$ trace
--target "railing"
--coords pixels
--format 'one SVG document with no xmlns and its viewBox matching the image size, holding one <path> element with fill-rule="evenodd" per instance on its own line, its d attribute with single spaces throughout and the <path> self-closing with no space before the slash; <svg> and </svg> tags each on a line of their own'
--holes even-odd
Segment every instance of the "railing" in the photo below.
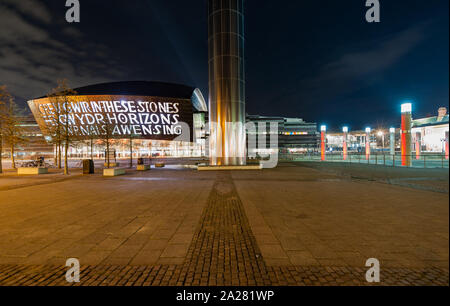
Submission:
<svg viewBox="0 0 450 306">
<path fill-rule="evenodd" d="M 372 153 L 368 159 L 365 153 L 348 153 L 345 161 L 342 153 L 327 153 L 325 160 L 327 162 L 334 162 L 358 164 L 376 165 L 394 167 L 403 167 L 403 159 L 409 157 L 411 162 L 409 167 L 418 168 L 449 168 L 449 160 L 445 154 L 440 154 L 422 153 L 419 157 L 414 154 L 410 155 L 405 155 L 397 154 L 393 155 L 385 153 Z M 280 161 L 321 161 L 321 157 L 320 153 L 306 153 L 304 154 L 281 154 L 279 157 Z"/>
</svg>

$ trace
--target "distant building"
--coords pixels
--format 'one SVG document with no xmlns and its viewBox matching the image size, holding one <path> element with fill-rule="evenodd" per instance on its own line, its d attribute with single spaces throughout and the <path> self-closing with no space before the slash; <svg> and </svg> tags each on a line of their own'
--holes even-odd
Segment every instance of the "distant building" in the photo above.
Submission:
<svg viewBox="0 0 450 306">
<path fill-rule="evenodd" d="M 15 150 L 15 155 L 20 158 L 30 158 L 42 156 L 47 157 L 53 156 L 53 145 L 49 144 L 45 139 L 37 123 L 32 115 L 27 116 L 19 117 L 19 125 L 23 132 L 23 136 L 25 136 L 25 142 L 18 144 Z M 3 154 L 6 156 L 10 156 L 10 148 L 8 144 L 4 143 L 3 150 Z"/>
<path fill-rule="evenodd" d="M 429 117 L 418 119 L 413 119 L 412 126 L 413 152 L 415 151 L 416 137 L 420 134 L 421 152 L 436 153 L 445 153 L 446 139 L 448 139 L 449 125 L 449 116 L 445 107 L 439 109 L 437 116 Z M 389 151 L 390 143 L 389 130 L 385 129 L 377 129 L 372 132 L 370 136 L 370 145 L 373 151 L 384 152 Z M 365 152 L 366 135 L 365 131 L 360 130 L 358 131 L 350 131 L 348 134 L 348 139 L 347 143 L 349 147 L 349 152 Z M 343 144 L 343 132 L 334 133 L 330 131 L 327 135 L 327 151 L 341 152 Z M 401 131 L 397 127 L 395 138 L 395 148 L 399 152 L 401 141 Z"/>
<path fill-rule="evenodd" d="M 361 130 L 351 131 L 348 134 L 348 138 L 347 142 L 348 146 L 348 151 L 353 153 L 360 152 L 365 152 L 366 139 L 367 135 L 365 131 Z M 328 132 L 326 136 L 327 142 L 327 151 L 336 152 L 343 152 L 343 143 L 344 137 L 342 132 L 338 133 Z M 389 147 L 389 137 L 386 136 L 384 140 L 384 146 L 383 143 L 383 139 L 379 139 L 379 138 L 374 132 L 370 136 L 370 145 L 373 150 L 379 149 L 381 151 L 383 148 L 388 149 Z"/>
<path fill-rule="evenodd" d="M 417 135 L 419 132 L 421 136 L 421 147 L 422 152 L 432 152 L 441 153 L 445 151 L 446 132 L 448 138 L 449 126 L 449 116 L 447 113 L 447 108 L 441 107 L 438 111 L 438 116 L 429 117 L 418 119 L 413 120 L 412 127 L 412 131 L 413 141 L 415 144 Z"/>
<path fill-rule="evenodd" d="M 264 144 L 258 144 L 258 148 L 256 153 L 267 153 L 264 148 L 268 147 L 270 143 L 270 123 L 278 123 L 278 147 L 279 153 L 298 153 L 313 152 L 318 148 L 319 138 L 319 134 L 317 131 L 317 124 L 306 122 L 302 119 L 298 118 L 289 118 L 269 116 L 247 115 L 247 123 L 254 123 L 256 128 L 256 134 L 259 135 L 262 133 L 266 135 L 265 139 L 266 143 Z M 266 125 L 266 130 L 258 130 L 258 124 L 262 123 Z M 247 133 L 251 133 L 251 131 L 247 131 Z M 258 137 L 255 138 L 258 142 Z"/>
</svg>

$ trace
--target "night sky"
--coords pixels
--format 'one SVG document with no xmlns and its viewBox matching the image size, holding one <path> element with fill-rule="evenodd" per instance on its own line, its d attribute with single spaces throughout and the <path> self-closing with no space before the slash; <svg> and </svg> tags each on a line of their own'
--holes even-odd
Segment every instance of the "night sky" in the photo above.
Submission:
<svg viewBox="0 0 450 306">
<path fill-rule="evenodd" d="M 247 113 L 252 114 L 288 116 L 328 125 L 333 130 L 347 124 L 354 130 L 370 125 L 375 128 L 399 124 L 399 107 L 407 99 L 414 102 L 414 118 L 437 114 L 438 107 L 449 105 L 449 0 L 381 0 L 381 23 L 371 25 L 365 21 L 365 0 L 246 0 L 246 49 Z M 67 78 L 72 87 L 112 81 L 141 80 L 174 82 L 199 87 L 207 98 L 208 92 L 207 41 L 207 11 L 206 0 L 81 0 L 81 23 L 71 25 L 65 21 L 65 0 L 0 0 L 0 84 L 6 84 L 23 107 L 26 100 L 46 94 L 56 83 L 58 78 Z"/>
</svg>

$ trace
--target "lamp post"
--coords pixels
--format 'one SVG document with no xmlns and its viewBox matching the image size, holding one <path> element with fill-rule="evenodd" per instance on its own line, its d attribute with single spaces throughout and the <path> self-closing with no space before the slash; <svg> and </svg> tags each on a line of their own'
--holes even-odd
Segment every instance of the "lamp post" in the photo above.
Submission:
<svg viewBox="0 0 450 306">
<path fill-rule="evenodd" d="M 321 160 L 324 161 L 326 160 L 326 132 L 327 128 L 324 124 L 322 127 L 321 125 Z"/>
<path fill-rule="evenodd" d="M 385 139 L 384 132 L 380 130 L 378 133 L 378 136 L 382 138 L 382 149 L 384 153 L 385 145 Z"/>
<path fill-rule="evenodd" d="M 347 143 L 348 137 L 348 131 L 349 131 L 348 127 L 343 127 L 343 160 L 345 161 L 347 160 L 348 152 L 348 147 Z"/>
<path fill-rule="evenodd" d="M 365 146 L 366 152 L 366 160 L 370 160 L 371 151 L 370 148 L 370 140 L 371 128 L 369 127 L 367 127 L 365 131 L 366 133 L 366 142 Z"/>
<path fill-rule="evenodd" d="M 390 154 L 393 156 L 395 156 L 395 137 L 396 129 L 394 128 L 390 128 Z"/>
<path fill-rule="evenodd" d="M 443 150 L 444 148 L 445 159 L 448 160 L 448 151 L 449 147 L 448 142 L 448 131 L 446 131 L 445 134 L 445 138 L 443 139 L 444 145 Z"/>
<path fill-rule="evenodd" d="M 420 160 L 421 152 L 421 133 L 419 132 L 417 132 L 415 137 L 416 139 L 415 144 L 416 160 Z"/>
<path fill-rule="evenodd" d="M 411 141 L 412 112 L 412 103 L 406 103 L 401 106 L 401 146 L 402 162 L 402 166 L 411 167 L 412 163 L 411 156 L 411 145 L 412 139 Z"/>
</svg>

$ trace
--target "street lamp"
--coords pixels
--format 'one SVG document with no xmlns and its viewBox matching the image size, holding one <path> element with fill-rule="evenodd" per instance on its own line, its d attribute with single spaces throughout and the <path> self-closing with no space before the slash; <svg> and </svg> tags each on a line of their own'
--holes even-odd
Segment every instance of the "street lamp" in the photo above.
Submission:
<svg viewBox="0 0 450 306">
<path fill-rule="evenodd" d="M 348 133 L 349 129 L 346 125 L 344 128 L 343 126 L 343 157 L 344 161 L 347 160 L 348 150 L 347 141 L 348 137 Z"/>
<path fill-rule="evenodd" d="M 369 127 L 367 127 L 365 131 L 366 131 L 366 148 L 365 146 L 366 152 L 366 160 L 370 160 L 370 154 L 371 156 L 370 147 L 370 140 L 371 128 Z"/>
<path fill-rule="evenodd" d="M 411 167 L 412 163 L 411 158 L 411 147 L 412 137 L 411 133 L 412 123 L 412 103 L 405 103 L 401 105 L 401 117 L 402 121 L 401 126 L 401 140 L 402 162 L 402 166 Z"/>
<path fill-rule="evenodd" d="M 321 128 L 321 160 L 324 161 L 326 160 L 326 132 L 327 128 L 326 125 L 322 125 Z"/>
<path fill-rule="evenodd" d="M 380 130 L 377 134 L 378 136 L 382 138 L 382 145 L 383 153 L 385 148 L 385 143 L 384 132 Z"/>
<path fill-rule="evenodd" d="M 396 129 L 392 127 L 391 129 L 390 127 L 390 154 L 393 156 L 395 156 L 395 137 Z"/>
</svg>

